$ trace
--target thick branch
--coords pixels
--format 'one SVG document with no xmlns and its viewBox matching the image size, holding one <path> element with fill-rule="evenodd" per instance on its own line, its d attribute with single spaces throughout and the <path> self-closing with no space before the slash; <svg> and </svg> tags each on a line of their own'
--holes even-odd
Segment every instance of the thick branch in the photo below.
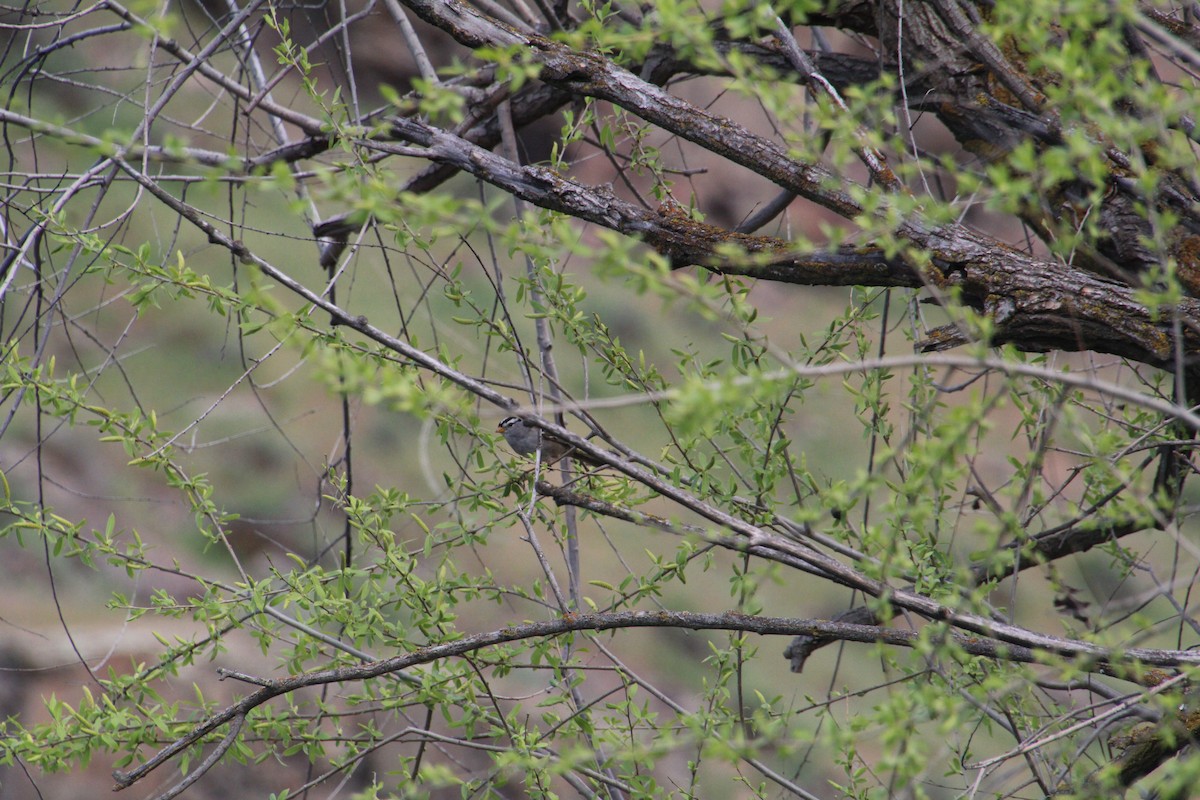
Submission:
<svg viewBox="0 0 1200 800">
<path fill-rule="evenodd" d="M 851 195 L 853 184 L 819 164 L 803 162 L 790 156 L 784 147 L 729 120 L 681 100 L 596 53 L 574 51 L 562 43 L 512 29 L 455 0 L 411 0 L 405 4 L 426 21 L 470 47 L 518 48 L 541 65 L 540 79 L 569 93 L 610 101 L 645 120 L 763 176 L 786 189 L 851 219 L 863 211 Z"/>
<path fill-rule="evenodd" d="M 1184 318 L 1184 341 L 1177 342 L 1170 323 L 1135 300 L 1129 287 L 1065 265 L 1042 261 L 958 224 L 934 225 L 910 212 L 895 224 L 895 234 L 929 259 L 930 267 L 889 262 L 873 276 L 858 274 L 867 270 L 815 273 L 798 257 L 767 258 L 751 267 L 722 268 L 716 246 L 720 230 L 694 224 L 663 226 L 629 216 L 610 193 L 584 189 L 547 172 L 525 187 L 512 171 L 443 139 L 435 149 L 435 159 L 459 159 L 459 166 L 508 191 L 519 192 L 530 202 L 641 236 L 679 263 L 699 263 L 714 269 L 791 282 L 830 285 L 931 285 L 961 291 L 963 302 L 991 316 L 998 332 L 992 344 L 1009 343 L 1030 351 L 1087 350 L 1110 353 L 1168 369 L 1176 368 L 1176 351 L 1196 355 L 1200 341 L 1193 329 L 1200 320 L 1200 303 L 1185 301 L 1173 310 Z M 793 158 L 785 148 L 733 122 L 692 105 L 635 76 L 599 54 L 577 52 L 560 43 L 510 28 L 454 0 L 411 0 L 406 4 L 424 19 L 469 47 L 517 47 L 541 65 L 541 79 L 567 92 L 607 100 L 660 127 L 767 178 L 779 186 L 855 220 L 863 209 L 850 195 L 854 185 L 822 167 Z M 785 248 L 723 232 L 723 241 L 760 253 Z M 888 214 L 888 201 L 882 198 L 879 213 Z"/>
<path fill-rule="evenodd" d="M 664 208 L 654 213 L 619 199 L 605 188 L 585 186 L 542 167 L 518 165 L 417 119 L 397 118 L 391 122 L 396 135 L 427 148 L 430 160 L 456 167 L 536 205 L 638 237 L 677 264 L 699 264 L 717 272 L 806 285 L 935 286 L 943 293 L 957 292 L 961 301 L 990 316 L 997 329 L 991 344 L 1012 343 L 1028 351 L 1087 350 L 1115 354 L 1166 369 L 1175 368 L 1176 331 L 1169 314 L 1152 310 L 1136 300 L 1133 288 L 1084 271 L 1033 257 L 963 226 L 951 225 L 923 232 L 920 225 L 908 225 L 908 238 L 932 258 L 932 267 L 922 270 L 898 258 L 889 258 L 877 247 L 844 248 L 834 253 L 798 254 L 775 238 L 740 234 L 695 221 L 682 212 Z M 1185 297 L 1174 311 L 1184 319 L 1182 345 L 1188 362 L 1200 353 L 1200 301 Z M 741 250 L 750 257 L 736 257 Z"/>
</svg>

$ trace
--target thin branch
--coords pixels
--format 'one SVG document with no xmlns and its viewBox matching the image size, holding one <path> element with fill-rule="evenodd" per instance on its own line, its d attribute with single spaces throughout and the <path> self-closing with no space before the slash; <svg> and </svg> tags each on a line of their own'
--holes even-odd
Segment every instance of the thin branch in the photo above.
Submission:
<svg viewBox="0 0 1200 800">
<path fill-rule="evenodd" d="M 793 67 L 808 86 L 813 96 L 826 98 L 845 115 L 850 116 L 851 112 L 835 87 L 819 72 L 796 41 L 789 27 L 779 16 L 775 15 L 775 33 Z M 859 143 L 854 150 L 869 171 L 873 180 L 878 184 L 893 192 L 902 191 L 904 187 L 887 163 L 887 159 L 881 151 L 870 143 L 870 137 L 864 126 L 855 123 L 854 134 Z"/>
<path fill-rule="evenodd" d="M 245 715 L 271 699 L 311 686 L 367 680 L 423 664 L 463 655 L 495 645 L 586 630 L 597 631 L 645 627 L 735 631 L 764 635 L 807 636 L 864 643 L 879 643 L 910 648 L 927 646 L 920 632 L 818 620 L 751 616 L 733 613 L 713 614 L 673 611 L 630 611 L 566 616 L 561 618 L 513 625 L 497 630 L 467 635 L 455 640 L 367 664 L 315 671 L 276 680 L 213 715 L 130 772 L 114 771 L 117 788 L 127 788 L 219 727 Z M 1076 642 L 1066 651 L 1057 648 L 1047 651 L 991 639 L 943 634 L 934 639 L 947 642 L 969 655 L 1020 663 L 1042 663 L 1048 655 L 1072 656 L 1087 655 L 1077 668 L 1109 672 L 1121 669 L 1134 669 L 1147 665 L 1170 667 L 1200 664 L 1200 652 L 1135 648 L 1108 649 Z"/>
</svg>

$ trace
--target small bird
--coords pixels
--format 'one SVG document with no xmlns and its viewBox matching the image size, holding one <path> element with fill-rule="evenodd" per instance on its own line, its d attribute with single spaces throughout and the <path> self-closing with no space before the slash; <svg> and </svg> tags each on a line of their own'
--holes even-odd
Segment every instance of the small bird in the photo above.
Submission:
<svg viewBox="0 0 1200 800">
<path fill-rule="evenodd" d="M 511 448 L 520 455 L 532 455 L 540 449 L 543 462 L 551 464 L 569 455 L 576 460 L 591 467 L 603 467 L 603 463 L 580 451 L 573 445 L 562 440 L 553 434 L 526 423 L 517 417 L 509 416 L 500 422 L 495 432 L 502 434 Z"/>
</svg>

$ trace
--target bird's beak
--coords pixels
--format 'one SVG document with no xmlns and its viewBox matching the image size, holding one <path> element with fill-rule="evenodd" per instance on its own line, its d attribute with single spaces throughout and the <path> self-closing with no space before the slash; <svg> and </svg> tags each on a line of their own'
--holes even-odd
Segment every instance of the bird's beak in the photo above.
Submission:
<svg viewBox="0 0 1200 800">
<path fill-rule="evenodd" d="M 496 429 L 495 430 L 496 433 L 503 433 L 503 429 L 504 430 L 502 425 L 498 425 Z"/>
</svg>

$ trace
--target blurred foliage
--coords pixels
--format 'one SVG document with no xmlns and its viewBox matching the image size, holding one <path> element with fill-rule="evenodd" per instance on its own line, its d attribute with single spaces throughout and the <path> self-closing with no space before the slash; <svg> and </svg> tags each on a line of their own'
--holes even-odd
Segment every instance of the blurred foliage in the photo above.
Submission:
<svg viewBox="0 0 1200 800">
<path fill-rule="evenodd" d="M 112 2 L 86 10 L 53 3 L 6 13 L 6 271 L 1 279 L 0 539 L 13 670 L 73 665 L 67 677 L 2 690 L 1 781 L 30 796 L 90 767 L 130 771 L 180 741 L 153 792 L 185 787 L 173 770 L 204 775 L 188 796 L 346 790 L 354 796 L 834 797 L 1093 794 L 1122 779 L 1102 733 L 1127 717 L 1168 720 L 1193 701 L 1186 682 L 1143 678 L 1120 654 L 1132 646 L 1186 651 L 1197 642 L 1191 441 L 1175 376 L 1121 357 L 995 348 L 997 316 L 961 302 L 959 287 L 814 289 L 683 267 L 639 242 L 461 175 L 422 192 L 406 188 L 443 156 L 391 138 L 387 115 L 410 115 L 453 133 L 542 78 L 540 55 L 521 45 L 452 49 L 420 27 L 441 75 L 366 76 L 403 50 L 381 10 L 325 24 L 315 9 L 270 4 L 259 10 Z M 552 39 L 635 75 L 663 48 L 689 67 L 668 90 L 782 142 L 790 156 L 861 179 L 864 149 L 878 149 L 909 191 L 851 182 L 861 214 L 850 220 L 799 202 L 765 231 L 801 254 L 867 241 L 923 270 L 934 258 L 897 234 L 907 224 L 978 223 L 1004 244 L 1070 264 L 1109 234 L 1089 215 L 1021 228 L 1033 209 L 1070 202 L 1089 210 L 1112 192 L 1111 148 L 1136 154 L 1122 178 L 1151 196 L 1167 172 L 1195 170 L 1190 73 L 1129 58 L 1129 30 L 1145 22 L 1141 3 L 979 4 L 979 30 L 1034 77 L 1064 132 L 1056 145 L 1024 141 L 991 160 L 972 156 L 911 116 L 895 73 L 816 98 L 775 65 L 726 44 L 773 42 L 776 12 L 797 26 L 833 12 L 822 3 L 669 3 L 642 10 L 582 2 Z M 779 191 L 628 110 L 582 93 L 519 141 L 555 172 L 670 218 L 733 228 Z M 881 625 L 918 631 L 911 647 L 842 642 L 815 655 L 802 675 L 787 672 L 783 638 L 750 635 L 752 618 L 825 619 L 865 604 Z M 583 472 L 513 456 L 494 429 L 516 409 L 544 423 L 582 431 L 619 466 Z M 562 630 L 424 658 L 515 625 L 629 611 L 727 613 L 728 629 Z M 1167 317 L 1190 294 L 1175 251 L 1180 215 L 1150 202 L 1139 209 L 1160 268 L 1133 277 L 1139 300 Z M 967 617 L 1114 651 L 1110 665 L 1042 645 L 1033 660 L 979 655 Z M 350 248 L 324 271 L 310 222 L 338 211 L 351 215 Z M 1110 532 L 1102 546 L 1030 569 L 1033 539 Z M 1188 750 L 1138 785 L 1185 796 L 1199 762 Z M 945 322 L 971 334 L 958 357 L 914 357 L 914 346 Z M 895 600 L 905 591 L 946 610 L 925 619 Z M 544 495 L 539 479 L 590 500 L 578 508 Z M 406 655 L 413 661 L 365 678 L 347 672 Z M 839 39 L 847 52 L 875 46 L 859 36 Z M 835 558 L 852 580 L 808 557 Z"/>
</svg>

